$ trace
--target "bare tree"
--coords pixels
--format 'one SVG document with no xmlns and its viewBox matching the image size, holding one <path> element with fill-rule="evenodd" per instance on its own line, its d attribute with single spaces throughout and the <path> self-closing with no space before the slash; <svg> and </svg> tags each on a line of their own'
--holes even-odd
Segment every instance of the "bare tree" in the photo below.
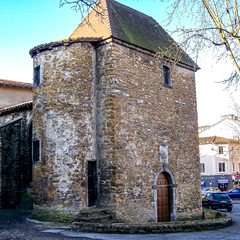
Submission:
<svg viewBox="0 0 240 240">
<path fill-rule="evenodd" d="M 168 8 L 169 11 L 167 24 L 170 24 L 174 20 L 178 19 L 179 26 L 171 33 L 178 33 L 179 39 L 179 44 L 196 61 L 200 51 L 207 50 L 211 50 L 216 61 L 222 60 L 231 61 L 234 67 L 234 70 L 229 78 L 223 81 L 223 82 L 228 84 L 228 87 L 234 85 L 238 86 L 240 78 L 240 16 L 239 18 L 240 1 L 236 0 L 174 0 Z"/>
<path fill-rule="evenodd" d="M 89 11 L 93 9 L 95 12 L 100 18 L 100 21 L 104 15 L 104 10 L 99 2 L 99 0 L 60 0 L 60 2 L 59 6 L 62 7 L 67 4 L 67 5 L 71 5 L 71 7 L 74 11 L 79 12 L 84 23 L 85 24 L 90 25 L 88 26 L 92 27 L 92 25 L 88 18 L 88 15 Z"/>
<path fill-rule="evenodd" d="M 234 71 L 232 71 L 231 76 L 222 82 L 229 84 L 228 87 L 234 85 L 238 86 L 240 78 L 240 18 L 239 14 L 240 4 L 240 0 L 168 0 L 169 4 L 168 11 L 169 9 L 167 24 L 169 24 L 174 20 L 178 19 L 178 26 L 171 34 L 178 34 L 178 42 L 181 48 L 185 51 L 197 62 L 200 51 L 209 50 L 213 53 L 213 56 L 216 61 L 222 60 L 231 61 L 234 67 Z M 72 9 L 80 12 L 82 18 L 85 23 L 91 26 L 91 24 L 85 16 L 92 8 L 100 17 L 104 16 L 104 11 L 97 0 L 60 0 L 60 7 L 66 4 L 72 5 Z M 174 51 L 167 49 L 164 51 L 161 49 L 159 56 L 168 55 Z M 177 56 L 170 56 L 175 62 L 182 58 L 181 54 L 178 50 Z"/>
</svg>

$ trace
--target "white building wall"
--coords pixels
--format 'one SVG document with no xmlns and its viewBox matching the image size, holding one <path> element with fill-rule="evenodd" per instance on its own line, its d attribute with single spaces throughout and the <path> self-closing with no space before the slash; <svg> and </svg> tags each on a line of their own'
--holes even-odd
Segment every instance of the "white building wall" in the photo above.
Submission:
<svg viewBox="0 0 240 240">
<path fill-rule="evenodd" d="M 235 128 L 240 128 L 240 121 L 227 119 L 220 121 L 220 122 L 215 124 L 208 129 L 198 134 L 200 138 L 205 137 L 217 136 L 219 137 L 231 139 L 235 139 L 237 138 L 237 134 Z"/>
<path fill-rule="evenodd" d="M 200 163 L 206 164 L 205 165 L 205 172 L 203 173 L 200 174 L 202 175 L 218 175 L 231 174 L 230 162 L 229 158 L 228 145 L 220 145 L 208 144 L 206 145 L 200 145 Z M 225 163 L 225 172 L 219 172 L 219 163 Z M 223 154 L 219 154 L 218 152 L 218 148 L 219 146 L 223 146 Z"/>
</svg>

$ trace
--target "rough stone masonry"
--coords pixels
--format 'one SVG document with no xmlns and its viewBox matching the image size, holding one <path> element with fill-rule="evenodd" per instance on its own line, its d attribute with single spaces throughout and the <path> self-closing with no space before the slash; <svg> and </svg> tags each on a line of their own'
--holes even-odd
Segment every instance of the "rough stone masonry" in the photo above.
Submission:
<svg viewBox="0 0 240 240">
<path fill-rule="evenodd" d="M 43 45 L 29 51 L 34 59 L 34 69 L 38 69 L 39 81 L 34 90 L 33 113 L 33 140 L 39 140 L 40 156 L 39 161 L 34 162 L 33 169 L 33 181 L 34 209 L 57 210 L 61 212 L 77 214 L 84 210 L 91 208 L 89 201 L 89 163 L 96 163 L 96 181 L 93 185 L 97 195 L 94 204 L 98 208 L 110 209 L 114 215 L 119 221 L 141 223 L 149 221 L 158 221 L 158 207 L 161 201 L 157 193 L 158 186 L 157 182 L 159 174 L 164 174 L 168 179 L 169 199 L 167 204 L 171 221 L 183 219 L 199 218 L 201 214 L 200 173 L 198 150 L 198 133 L 195 84 L 195 69 L 180 62 L 172 66 L 167 58 L 156 58 L 155 53 L 113 37 L 105 39 L 81 37 Z M 163 66 L 171 66 L 171 86 L 165 86 L 163 78 Z"/>
</svg>

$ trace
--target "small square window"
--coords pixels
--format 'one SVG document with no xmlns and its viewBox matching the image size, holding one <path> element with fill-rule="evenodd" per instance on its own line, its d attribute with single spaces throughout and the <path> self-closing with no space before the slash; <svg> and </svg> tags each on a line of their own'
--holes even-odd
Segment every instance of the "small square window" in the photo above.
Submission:
<svg viewBox="0 0 240 240">
<path fill-rule="evenodd" d="M 33 161 L 36 162 L 40 160 L 40 141 L 38 140 L 34 140 L 33 143 Z"/>
<path fill-rule="evenodd" d="M 34 68 L 34 80 L 33 78 L 34 82 L 34 87 L 37 87 L 40 83 L 40 66 L 38 66 Z"/>
<path fill-rule="evenodd" d="M 163 84 L 166 86 L 170 86 L 170 87 L 172 86 L 171 81 L 171 72 L 169 67 L 165 66 L 164 65 L 162 69 L 163 75 Z"/>
</svg>

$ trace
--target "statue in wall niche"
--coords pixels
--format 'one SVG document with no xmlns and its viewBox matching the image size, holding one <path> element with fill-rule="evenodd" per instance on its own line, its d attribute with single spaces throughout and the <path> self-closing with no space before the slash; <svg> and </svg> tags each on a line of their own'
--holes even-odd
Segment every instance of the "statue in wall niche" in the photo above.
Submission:
<svg viewBox="0 0 240 240">
<path fill-rule="evenodd" d="M 164 145 L 161 145 L 160 148 L 160 162 L 166 164 L 168 163 L 168 146 Z"/>
</svg>

